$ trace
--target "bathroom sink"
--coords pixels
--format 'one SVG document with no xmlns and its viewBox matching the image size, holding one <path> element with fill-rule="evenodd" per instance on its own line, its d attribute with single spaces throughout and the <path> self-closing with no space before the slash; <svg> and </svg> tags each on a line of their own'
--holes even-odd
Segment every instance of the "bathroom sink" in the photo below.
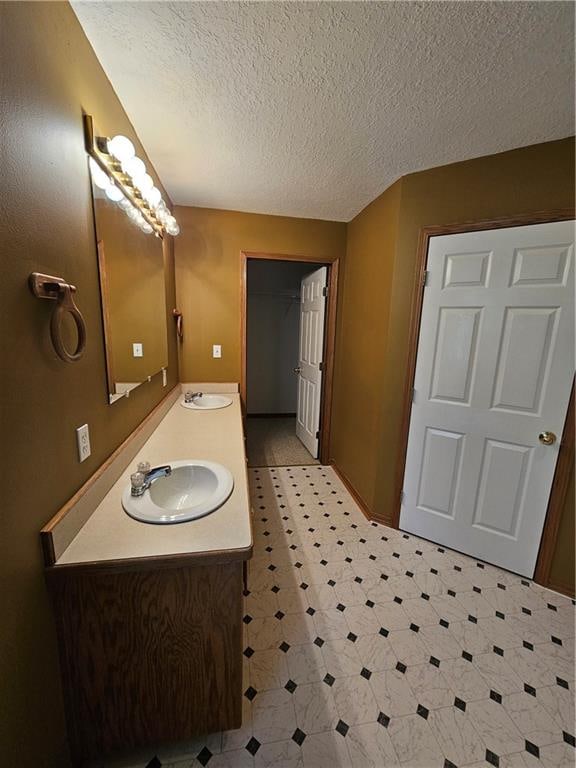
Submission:
<svg viewBox="0 0 576 768">
<path fill-rule="evenodd" d="M 214 394 L 202 394 L 197 396 L 190 402 L 180 401 L 183 407 L 195 410 L 207 410 L 224 408 L 232 404 L 232 399 L 226 396 Z"/>
<path fill-rule="evenodd" d="M 193 520 L 214 512 L 230 497 L 234 487 L 233 476 L 227 468 L 217 463 L 198 460 L 186 460 L 170 462 L 171 474 L 154 480 L 141 497 L 132 497 L 130 485 L 125 490 L 122 497 L 122 505 L 126 513 L 139 521 L 157 524 L 171 524 Z"/>
</svg>

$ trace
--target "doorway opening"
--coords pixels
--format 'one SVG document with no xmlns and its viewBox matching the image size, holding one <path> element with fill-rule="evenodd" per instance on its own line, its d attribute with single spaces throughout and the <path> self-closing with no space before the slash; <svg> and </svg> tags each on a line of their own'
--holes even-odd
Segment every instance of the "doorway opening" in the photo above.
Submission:
<svg viewBox="0 0 576 768">
<path fill-rule="evenodd" d="M 241 256 L 241 350 L 242 358 L 240 387 L 245 419 L 249 466 L 289 466 L 328 463 L 328 455 L 333 365 L 338 261 L 287 255 L 243 252 Z"/>
</svg>

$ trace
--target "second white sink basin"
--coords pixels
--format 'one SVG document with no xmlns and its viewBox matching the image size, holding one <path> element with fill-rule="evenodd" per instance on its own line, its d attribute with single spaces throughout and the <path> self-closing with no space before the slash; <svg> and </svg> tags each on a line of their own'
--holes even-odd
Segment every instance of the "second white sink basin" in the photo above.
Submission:
<svg viewBox="0 0 576 768">
<path fill-rule="evenodd" d="M 127 514 L 139 521 L 158 524 L 168 524 L 188 521 L 202 517 L 218 509 L 230 496 L 234 487 L 233 476 L 227 468 L 217 463 L 198 460 L 170 461 L 171 474 L 153 481 L 148 490 L 140 497 L 132 497 L 130 485 L 125 490 L 122 497 L 122 505 Z"/>
<path fill-rule="evenodd" d="M 232 399 L 226 396 L 215 394 L 203 394 L 196 397 L 190 402 L 180 401 L 183 407 L 195 410 L 208 410 L 224 408 L 232 404 Z"/>
</svg>

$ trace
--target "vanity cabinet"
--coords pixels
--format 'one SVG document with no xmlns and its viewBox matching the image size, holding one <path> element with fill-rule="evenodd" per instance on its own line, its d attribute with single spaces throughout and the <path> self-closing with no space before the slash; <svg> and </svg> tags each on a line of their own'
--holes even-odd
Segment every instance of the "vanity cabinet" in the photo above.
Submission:
<svg viewBox="0 0 576 768">
<path fill-rule="evenodd" d="M 188 740 L 197 735 L 237 728 L 242 724 L 242 620 L 244 556 L 224 552 L 218 554 L 157 558 L 47 568 L 47 579 L 56 621 L 69 737 L 74 764 L 80 766 L 86 760 L 163 743 Z"/>
</svg>

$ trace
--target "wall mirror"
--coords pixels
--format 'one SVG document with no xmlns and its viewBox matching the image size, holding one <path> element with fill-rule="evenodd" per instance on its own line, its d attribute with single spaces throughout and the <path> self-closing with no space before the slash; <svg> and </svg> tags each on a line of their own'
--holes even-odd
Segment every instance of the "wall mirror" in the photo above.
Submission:
<svg viewBox="0 0 576 768">
<path fill-rule="evenodd" d="M 146 233 L 131 221 L 119 205 L 108 198 L 104 191 L 95 184 L 92 177 L 92 193 L 98 256 L 109 398 L 111 404 L 168 366 L 165 287 L 162 238 Z"/>
</svg>

